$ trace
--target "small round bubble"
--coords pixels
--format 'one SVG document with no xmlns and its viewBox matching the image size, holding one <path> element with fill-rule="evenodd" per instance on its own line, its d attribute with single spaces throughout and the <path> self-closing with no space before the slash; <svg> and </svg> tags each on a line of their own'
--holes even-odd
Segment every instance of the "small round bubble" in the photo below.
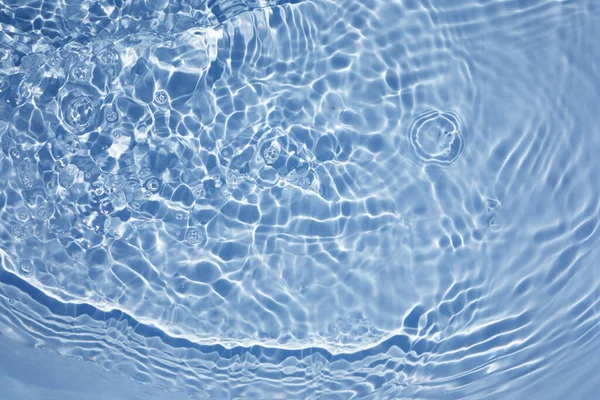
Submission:
<svg viewBox="0 0 600 400">
<path fill-rule="evenodd" d="M 203 236 L 199 229 L 193 228 L 191 228 L 187 231 L 185 240 L 190 244 L 195 245 L 201 243 L 203 239 Z"/>
<path fill-rule="evenodd" d="M 80 81 L 84 81 L 88 79 L 90 72 L 88 66 L 82 63 L 79 63 L 74 66 L 72 70 L 72 75 L 76 80 Z"/>
<path fill-rule="evenodd" d="M 40 220 L 45 220 L 49 217 L 49 213 L 47 208 L 46 207 L 42 207 L 38 209 L 36 213 L 36 218 Z"/>
<path fill-rule="evenodd" d="M 118 56 L 110 49 L 107 48 L 100 50 L 97 55 L 97 58 L 100 63 L 104 65 L 111 65 L 115 63 L 118 59 Z"/>
<path fill-rule="evenodd" d="M 106 115 L 106 121 L 111 123 L 117 121 L 118 117 L 117 113 L 114 111 L 108 111 Z"/>
<path fill-rule="evenodd" d="M 155 193 L 159 191 L 161 185 L 160 181 L 156 178 L 149 178 L 149 179 L 145 181 L 144 186 L 147 191 L 151 193 Z"/>
<path fill-rule="evenodd" d="M 22 208 L 17 211 L 17 218 L 22 221 L 24 221 L 28 219 L 29 218 L 29 214 L 27 210 L 23 208 Z"/>
<path fill-rule="evenodd" d="M 168 102 L 169 98 L 169 97 L 167 92 L 163 90 L 158 90 L 160 91 L 155 92 L 154 99 L 157 104 L 164 104 Z"/>
<path fill-rule="evenodd" d="M 18 159 L 20 156 L 20 152 L 17 148 L 13 148 L 9 151 L 9 155 L 14 159 Z"/>
<path fill-rule="evenodd" d="M 27 276 L 32 274 L 33 270 L 33 266 L 31 262 L 29 261 L 22 261 L 19 265 L 19 272 L 23 275 Z"/>
<path fill-rule="evenodd" d="M 275 144 L 271 144 L 270 146 L 266 148 L 263 152 L 263 157 L 268 165 L 276 162 L 280 155 L 280 152 L 279 147 Z"/>
<path fill-rule="evenodd" d="M 235 188 L 241 183 L 242 179 L 238 171 L 230 171 L 227 176 L 227 183 L 228 187 L 233 188 L 231 189 Z"/>
</svg>

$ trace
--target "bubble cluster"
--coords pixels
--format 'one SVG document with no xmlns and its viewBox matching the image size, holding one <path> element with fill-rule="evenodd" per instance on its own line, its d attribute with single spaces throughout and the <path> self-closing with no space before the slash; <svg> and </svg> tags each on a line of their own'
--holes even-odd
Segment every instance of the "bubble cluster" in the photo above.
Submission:
<svg viewBox="0 0 600 400">
<path fill-rule="evenodd" d="M 190 244 L 192 245 L 196 245 L 202 243 L 204 236 L 200 230 L 196 228 L 190 228 L 186 233 L 185 237 L 185 241 Z"/>
<path fill-rule="evenodd" d="M 166 104 L 169 100 L 169 96 L 167 92 L 163 90 L 158 90 L 160 91 L 156 91 L 154 95 L 154 100 L 157 104 L 161 105 Z"/>
<path fill-rule="evenodd" d="M 409 126 L 409 139 L 414 153 L 420 161 L 427 163 L 432 163 L 444 165 L 449 165 L 455 162 L 463 153 L 465 144 L 460 119 L 457 114 L 451 111 L 426 110 L 415 115 L 412 120 Z"/>
<path fill-rule="evenodd" d="M 279 146 L 275 143 L 273 143 L 267 147 L 263 150 L 263 157 L 266 163 L 268 164 L 272 164 L 278 160 L 280 156 L 280 150 Z"/>
<path fill-rule="evenodd" d="M 96 56 L 101 65 L 108 66 L 115 64 L 118 60 L 118 55 L 112 50 L 108 48 L 102 48 L 98 53 Z"/>
<path fill-rule="evenodd" d="M 74 79 L 81 82 L 85 82 L 89 77 L 91 72 L 90 66 L 84 63 L 76 63 L 72 68 L 72 69 L 71 73 Z"/>
</svg>

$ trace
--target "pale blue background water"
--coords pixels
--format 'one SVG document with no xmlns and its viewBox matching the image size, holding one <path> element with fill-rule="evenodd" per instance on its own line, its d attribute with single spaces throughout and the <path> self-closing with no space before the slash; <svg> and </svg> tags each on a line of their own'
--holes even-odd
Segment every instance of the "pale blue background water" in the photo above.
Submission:
<svg viewBox="0 0 600 400">
<path fill-rule="evenodd" d="M 328 1 L 214 0 L 0 1 L 0 399 L 420 399 L 593 398 L 600 387 L 595 375 L 600 357 L 599 166 L 600 4 L 595 0 Z"/>
</svg>

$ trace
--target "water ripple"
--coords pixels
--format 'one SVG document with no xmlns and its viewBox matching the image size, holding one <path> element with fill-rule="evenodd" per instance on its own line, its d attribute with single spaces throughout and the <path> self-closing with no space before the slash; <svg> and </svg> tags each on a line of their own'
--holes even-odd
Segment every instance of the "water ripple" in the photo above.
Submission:
<svg viewBox="0 0 600 400">
<path fill-rule="evenodd" d="M 579 361 L 598 352 L 599 277 L 593 262 L 598 258 L 599 199 L 597 85 L 600 48 L 595 38 L 598 15 L 592 2 L 540 1 L 441 2 L 232 0 L 212 1 L 7 1 L 0 6 L 0 333 L 12 341 L 88 361 L 147 385 L 194 398 L 504 398 L 532 394 L 551 399 L 560 391 L 550 381 L 568 367 L 581 372 L 564 379 L 564 387 L 575 387 L 589 376 L 595 365 Z"/>
</svg>

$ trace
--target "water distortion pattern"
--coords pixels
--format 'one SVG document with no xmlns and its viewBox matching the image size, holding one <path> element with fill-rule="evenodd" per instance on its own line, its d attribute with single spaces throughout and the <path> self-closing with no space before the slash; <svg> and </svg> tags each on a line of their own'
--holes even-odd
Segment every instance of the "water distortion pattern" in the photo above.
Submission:
<svg viewBox="0 0 600 400">
<path fill-rule="evenodd" d="M 600 141 L 597 86 L 600 81 L 599 8 L 594 1 L 517 1 L 199 0 L 1 0 L 0 11 L 0 333 L 12 341 L 88 361 L 152 387 L 197 399 L 519 398 L 549 391 L 540 398 L 571 395 L 587 381 L 594 366 L 581 360 L 599 352 L 599 222 L 600 174 L 597 161 Z M 583 367 L 555 388 L 551 385 L 562 372 Z"/>
</svg>

